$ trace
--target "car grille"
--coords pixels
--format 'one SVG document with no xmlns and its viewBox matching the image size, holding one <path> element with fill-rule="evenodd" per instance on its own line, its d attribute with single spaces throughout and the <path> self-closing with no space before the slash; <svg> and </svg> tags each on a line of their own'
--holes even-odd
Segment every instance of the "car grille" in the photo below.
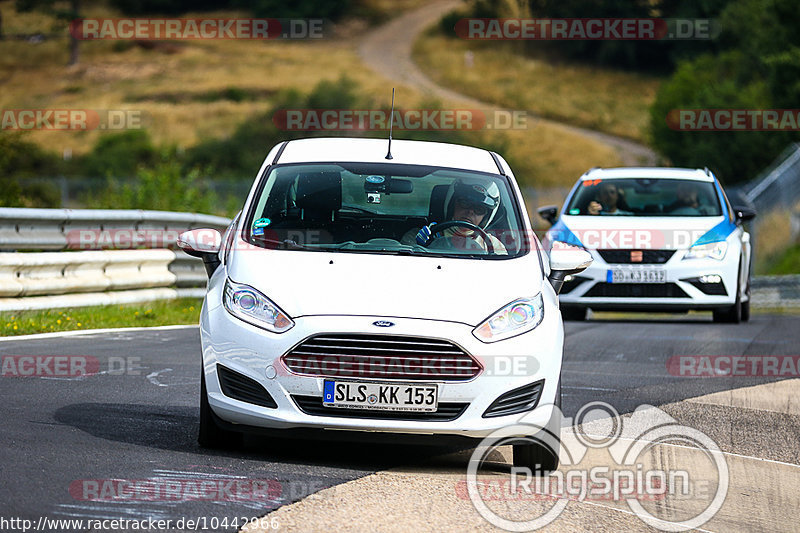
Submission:
<svg viewBox="0 0 800 533">
<path fill-rule="evenodd" d="M 496 399 L 483 414 L 484 418 L 503 416 L 529 411 L 535 408 L 538 402 L 543 387 L 544 381 L 538 381 L 538 382 L 521 387 L 505 393 Z"/>
<path fill-rule="evenodd" d="M 324 406 L 322 397 L 311 396 L 291 395 L 293 400 L 301 411 L 308 415 L 352 418 L 394 420 L 439 421 L 449 421 L 457 419 L 468 408 L 469 403 L 439 403 L 437 411 L 433 412 L 420 412 L 386 411 L 352 408 L 333 408 Z"/>
<path fill-rule="evenodd" d="M 598 282 L 583 296 L 588 297 L 632 297 L 655 298 L 688 298 L 687 294 L 675 283 L 652 284 L 630 283 L 615 283 Z"/>
<path fill-rule="evenodd" d="M 277 408 L 276 402 L 270 395 L 257 381 L 236 372 L 218 364 L 217 371 L 222 392 L 226 396 L 241 401 L 269 408 Z"/>
<path fill-rule="evenodd" d="M 459 381 L 468 380 L 478 375 L 482 369 L 478 362 L 456 345 L 444 340 L 405 336 L 336 334 L 327 334 L 309 338 L 283 356 L 283 362 L 290 371 L 300 374 L 328 377 L 349 377 L 414 380 L 436 380 Z"/>
<path fill-rule="evenodd" d="M 605 262 L 611 264 L 662 264 L 667 262 L 674 254 L 676 250 L 656 250 L 648 249 L 642 250 L 620 249 L 598 249 L 597 251 Z M 632 261 L 632 252 L 641 252 L 641 261 Z"/>
</svg>

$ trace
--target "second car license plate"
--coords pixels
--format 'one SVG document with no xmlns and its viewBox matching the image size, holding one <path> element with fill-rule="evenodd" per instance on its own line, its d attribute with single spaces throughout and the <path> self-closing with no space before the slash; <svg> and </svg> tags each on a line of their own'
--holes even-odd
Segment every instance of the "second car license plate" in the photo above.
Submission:
<svg viewBox="0 0 800 533">
<path fill-rule="evenodd" d="M 607 281 L 611 283 L 666 283 L 666 271 L 662 268 L 638 268 L 634 269 L 631 268 L 627 269 L 610 269 L 608 272 Z"/>
<path fill-rule="evenodd" d="M 434 384 L 400 383 L 373 383 L 325 380 L 323 390 L 323 403 L 326 407 L 371 409 L 378 410 L 435 412 L 438 407 L 438 387 Z"/>
</svg>

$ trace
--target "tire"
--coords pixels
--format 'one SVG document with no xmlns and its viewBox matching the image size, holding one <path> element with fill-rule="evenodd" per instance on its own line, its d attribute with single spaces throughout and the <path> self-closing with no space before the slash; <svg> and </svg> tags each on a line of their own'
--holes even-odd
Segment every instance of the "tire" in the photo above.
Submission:
<svg viewBox="0 0 800 533">
<path fill-rule="evenodd" d="M 721 323 L 734 323 L 736 324 L 741 323 L 746 312 L 747 318 L 744 320 L 749 320 L 749 298 L 746 304 L 746 311 L 742 308 L 744 307 L 741 300 L 741 294 L 740 287 L 737 280 L 735 304 L 729 307 L 713 311 L 713 321 Z M 739 272 L 741 272 L 742 263 L 740 257 Z M 749 282 L 747 291 L 749 291 Z"/>
<path fill-rule="evenodd" d="M 555 412 L 545 428 L 531 438 L 539 443 L 513 444 L 513 466 L 518 467 L 527 467 L 535 475 L 548 473 L 558 469 L 559 463 L 561 420 L 561 382 L 559 378 L 554 405 L 559 408 Z"/>
<path fill-rule="evenodd" d="M 741 303 L 741 322 L 748 322 L 750 319 L 750 284 L 748 279 L 747 287 L 745 293 L 747 296 L 747 301 Z"/>
<path fill-rule="evenodd" d="M 737 293 L 734 305 L 727 308 L 713 311 L 713 321 L 720 323 L 735 323 L 737 324 L 741 322 L 743 317 L 743 307 L 737 286 Z M 749 319 L 749 302 L 747 302 L 747 313 Z"/>
<path fill-rule="evenodd" d="M 226 430 L 219 427 L 209 403 L 205 380 L 205 372 L 201 370 L 200 415 L 198 437 L 198 443 L 202 448 L 215 449 L 221 449 L 240 444 L 242 440 L 242 434 L 237 432 Z"/>
<path fill-rule="evenodd" d="M 570 321 L 586 321 L 588 309 L 583 307 L 562 307 L 561 310 L 563 320 Z"/>
</svg>

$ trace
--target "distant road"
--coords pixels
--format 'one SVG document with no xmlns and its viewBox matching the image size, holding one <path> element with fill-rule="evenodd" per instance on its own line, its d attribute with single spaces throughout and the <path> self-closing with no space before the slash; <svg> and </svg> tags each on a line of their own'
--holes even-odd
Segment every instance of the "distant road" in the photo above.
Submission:
<svg viewBox="0 0 800 533">
<path fill-rule="evenodd" d="M 482 109 L 498 107 L 451 90 L 437 84 L 423 73 L 413 61 L 412 56 L 413 43 L 424 30 L 439 20 L 443 15 L 457 7 L 461 2 L 457 0 L 446 0 L 439 2 L 433 2 L 390 21 L 366 34 L 359 46 L 359 55 L 370 68 L 389 79 L 430 93 L 443 100 L 460 101 L 472 107 Z M 651 148 L 627 139 L 538 117 L 537 121 L 543 124 L 589 138 L 614 148 L 625 166 L 648 165 L 657 165 L 658 156 Z"/>
</svg>

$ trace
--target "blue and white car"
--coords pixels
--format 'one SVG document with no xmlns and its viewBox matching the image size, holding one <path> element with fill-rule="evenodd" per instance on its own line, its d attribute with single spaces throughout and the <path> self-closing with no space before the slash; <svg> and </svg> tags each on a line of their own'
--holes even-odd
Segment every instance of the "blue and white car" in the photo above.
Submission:
<svg viewBox="0 0 800 533">
<path fill-rule="evenodd" d="M 750 236 L 742 224 L 756 215 L 750 208 L 732 206 L 716 177 L 709 170 L 672 168 L 631 168 L 593 169 L 582 175 L 567 197 L 560 216 L 555 206 L 542 207 L 537 212 L 552 224 L 543 243 L 548 251 L 563 246 L 576 246 L 587 250 L 593 255 L 593 264 L 582 273 L 567 279 L 560 295 L 562 312 L 565 319 L 584 320 L 588 309 L 621 311 L 626 310 L 685 312 L 692 310 L 711 310 L 715 321 L 736 323 L 749 320 L 751 247 Z"/>
</svg>

